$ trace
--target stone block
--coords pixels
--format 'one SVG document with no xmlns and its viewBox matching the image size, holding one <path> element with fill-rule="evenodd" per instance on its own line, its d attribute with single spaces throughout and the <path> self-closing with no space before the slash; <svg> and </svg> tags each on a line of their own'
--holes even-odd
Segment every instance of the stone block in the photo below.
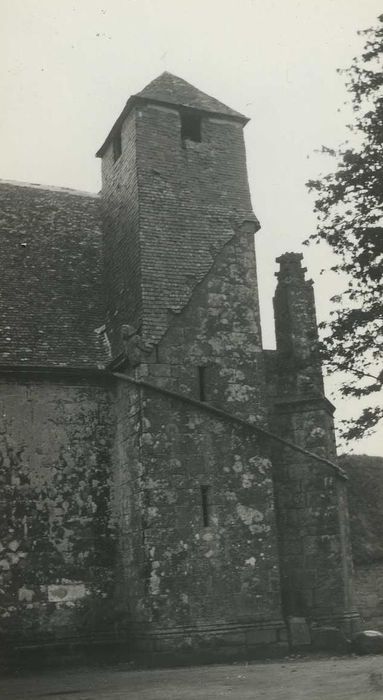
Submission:
<svg viewBox="0 0 383 700">
<path fill-rule="evenodd" d="M 193 645 L 191 636 L 185 636 L 177 634 L 172 635 L 167 635 L 155 637 L 153 639 L 153 649 L 156 651 L 175 651 L 186 650 L 191 649 Z"/>
<path fill-rule="evenodd" d="M 383 635 L 381 632 L 374 630 L 365 630 L 355 634 L 351 641 L 351 651 L 360 655 L 373 654 L 383 654 Z"/>
<path fill-rule="evenodd" d="M 261 644 L 269 644 L 277 641 L 277 630 L 273 628 L 265 629 L 251 629 L 246 632 L 246 642 L 248 645 Z"/>
<path fill-rule="evenodd" d="M 237 632 L 229 631 L 217 635 L 214 640 L 214 645 L 218 648 L 224 647 L 241 648 L 245 646 L 245 636 L 244 632 L 240 631 Z"/>
<path fill-rule="evenodd" d="M 170 377 L 172 373 L 171 370 L 171 366 L 167 364 L 154 364 L 156 365 L 151 365 L 149 368 L 149 372 L 152 377 Z"/>
<path fill-rule="evenodd" d="M 63 603 L 71 602 L 82 599 L 86 596 L 86 589 L 84 583 L 67 583 L 63 584 L 57 584 L 48 585 L 47 588 L 48 602 Z"/>
<path fill-rule="evenodd" d="M 289 617 L 288 622 L 291 644 L 293 648 L 299 648 L 304 646 L 308 646 L 311 644 L 311 640 L 310 631 L 306 619 L 302 617 Z"/>
</svg>

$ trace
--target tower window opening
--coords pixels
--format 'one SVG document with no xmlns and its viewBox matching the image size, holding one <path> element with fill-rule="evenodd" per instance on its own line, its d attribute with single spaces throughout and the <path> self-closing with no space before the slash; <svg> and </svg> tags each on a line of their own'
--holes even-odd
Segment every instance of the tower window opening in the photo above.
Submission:
<svg viewBox="0 0 383 700">
<path fill-rule="evenodd" d="M 210 505 L 209 500 L 210 490 L 210 486 L 206 485 L 201 485 L 201 495 L 202 515 L 203 523 L 204 527 L 208 527 L 210 523 Z"/>
<path fill-rule="evenodd" d="M 198 368 L 198 373 L 199 395 L 199 399 L 202 403 L 206 401 L 205 382 L 206 377 L 205 373 L 206 367 L 202 366 L 201 366 L 199 367 Z"/>
<path fill-rule="evenodd" d="M 196 142 L 201 142 L 201 117 L 197 114 L 190 112 L 186 111 L 180 113 L 181 121 L 181 137 L 182 141 L 188 140 Z"/>
<path fill-rule="evenodd" d="M 113 157 L 115 163 L 121 155 L 122 151 L 122 146 L 121 131 L 118 131 L 113 138 Z"/>
</svg>

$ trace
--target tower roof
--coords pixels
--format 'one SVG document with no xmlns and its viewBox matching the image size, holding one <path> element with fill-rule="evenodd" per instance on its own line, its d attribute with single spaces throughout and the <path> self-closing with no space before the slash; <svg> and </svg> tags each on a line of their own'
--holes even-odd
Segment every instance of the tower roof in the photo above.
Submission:
<svg viewBox="0 0 383 700">
<path fill-rule="evenodd" d="M 138 96 L 148 99 L 191 108 L 207 112 L 224 115 L 239 119 L 242 121 L 248 121 L 245 116 L 198 89 L 183 79 L 168 72 L 164 72 L 159 76 L 148 84 L 142 91 L 138 93 Z"/>
<path fill-rule="evenodd" d="M 201 91 L 183 79 L 168 72 L 164 72 L 148 84 L 143 90 L 129 98 L 122 112 L 116 121 L 105 141 L 99 150 L 96 155 L 100 157 L 103 155 L 110 141 L 118 130 L 129 112 L 137 103 L 150 102 L 158 104 L 165 104 L 197 110 L 201 112 L 213 114 L 216 116 L 227 117 L 239 121 L 245 125 L 248 121 L 247 117 Z"/>
</svg>

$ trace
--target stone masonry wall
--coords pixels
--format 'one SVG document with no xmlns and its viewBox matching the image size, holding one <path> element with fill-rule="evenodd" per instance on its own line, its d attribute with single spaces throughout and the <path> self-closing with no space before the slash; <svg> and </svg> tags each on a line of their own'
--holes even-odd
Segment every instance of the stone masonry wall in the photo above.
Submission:
<svg viewBox="0 0 383 700">
<path fill-rule="evenodd" d="M 278 447 L 275 451 L 273 461 L 276 485 L 276 500 L 281 559 L 282 592 L 285 612 L 288 616 L 302 616 L 311 621 L 333 621 L 351 611 L 351 564 L 348 531 L 348 520 L 345 486 L 331 469 L 290 449 Z M 331 437 L 331 417 L 314 405 L 291 413 L 287 408 L 283 413 L 281 408 L 276 425 L 279 436 L 289 439 L 317 454 L 334 459 L 335 451 L 329 444 Z"/>
<path fill-rule="evenodd" d="M 347 503 L 346 486 L 334 470 L 288 448 L 275 446 L 273 460 L 281 565 L 282 591 L 285 615 L 305 617 L 311 623 L 325 622 L 333 624 L 338 622 L 346 628 L 353 615 L 351 582 L 352 566 Z M 277 353 L 265 357 L 269 373 L 275 371 L 277 377 L 272 377 L 269 386 L 273 396 L 272 418 L 274 431 L 280 436 L 320 456 L 336 462 L 336 449 L 332 414 L 333 408 L 323 395 L 323 383 L 317 345 L 318 341 L 314 297 L 311 282 L 305 280 L 300 254 L 287 253 L 279 258 L 280 268 L 274 301 L 277 345 Z"/>
<path fill-rule="evenodd" d="M 168 311 L 180 312 L 190 298 L 194 288 L 206 275 L 220 249 L 234 235 L 245 219 L 252 221 L 252 233 L 258 225 L 252 210 L 247 176 L 245 151 L 242 126 L 235 121 L 203 116 L 201 126 L 201 142 L 181 139 L 181 120 L 178 110 L 149 105 L 139 110 L 137 120 L 137 164 L 140 204 L 140 221 L 143 274 L 142 278 L 144 314 L 143 336 L 145 341 L 157 342 L 168 326 Z"/>
<path fill-rule="evenodd" d="M 270 461 L 264 455 L 262 447 L 252 433 L 223 421 L 177 400 L 143 388 L 142 433 L 140 437 L 140 464 L 128 488 L 119 484 L 121 510 L 128 514 L 137 509 L 134 527 L 122 534 L 123 575 L 125 584 L 129 589 L 129 613 L 126 620 L 128 634 L 133 634 L 135 648 L 162 650 L 224 645 L 244 648 L 285 641 L 280 605 L 280 586 Z M 203 489 L 207 495 L 206 514 L 203 503 Z"/>
<path fill-rule="evenodd" d="M 303 255 L 293 253 L 285 253 L 276 260 L 280 263 L 280 271 L 276 273 L 278 278 L 278 282 L 274 299 L 275 324 L 277 348 L 278 390 L 278 398 L 301 398 L 305 396 L 324 396 L 322 370 L 318 350 L 318 333 L 313 285 L 312 281 L 304 279 L 306 269 L 301 266 Z"/>
<path fill-rule="evenodd" d="M 74 637 L 78 639 L 110 634 L 110 627 L 105 606 L 110 595 L 113 560 L 113 533 L 109 527 L 110 433 L 109 427 L 110 411 L 107 387 L 76 379 L 61 381 L 36 377 L 26 382 L 2 379 L 0 395 L 0 460 L 1 496 L 0 573 L 1 579 L 0 602 L 0 634 L 11 642 L 53 642 Z"/>
<path fill-rule="evenodd" d="M 116 429 L 113 450 L 113 475 L 112 508 L 117 535 L 117 554 L 116 558 L 114 608 L 120 634 L 124 635 L 128 630 L 132 620 L 141 616 L 140 603 L 147 567 L 144 556 L 143 541 L 146 524 L 144 478 L 144 467 L 141 460 L 142 432 L 142 394 L 140 389 L 120 381 L 115 387 L 115 400 Z"/>
<path fill-rule="evenodd" d="M 203 368 L 203 397 L 207 402 L 258 424 L 266 424 L 266 389 L 262 358 L 262 345 L 257 291 L 254 246 L 254 236 L 250 233 L 237 233 L 218 254 L 207 276 L 195 289 L 192 298 L 181 314 L 169 314 L 169 328 L 152 356 L 152 360 L 158 360 L 156 369 L 149 364 L 150 373 L 162 375 L 160 383 L 185 395 L 200 398 L 200 383 L 199 368 Z"/>
<path fill-rule="evenodd" d="M 285 631 L 281 615 L 279 569 L 271 467 L 267 446 L 250 431 L 175 398 L 166 397 L 151 389 L 118 388 L 122 429 L 116 434 L 119 444 L 120 476 L 116 483 L 117 506 L 126 529 L 122 533 L 120 549 L 123 558 L 121 588 L 130 591 L 126 604 L 126 629 L 134 632 L 135 644 L 156 649 L 224 644 L 242 648 L 283 642 Z M 254 243 L 252 234 L 242 232 L 234 236 L 219 252 L 208 274 L 195 289 L 192 298 L 180 314 L 169 314 L 169 329 L 151 354 L 143 352 L 141 366 L 125 370 L 133 377 L 192 398 L 205 400 L 240 417 L 262 424 L 266 421 L 265 392 L 255 279 Z M 203 398 L 201 394 L 200 367 L 203 367 Z"/>
</svg>

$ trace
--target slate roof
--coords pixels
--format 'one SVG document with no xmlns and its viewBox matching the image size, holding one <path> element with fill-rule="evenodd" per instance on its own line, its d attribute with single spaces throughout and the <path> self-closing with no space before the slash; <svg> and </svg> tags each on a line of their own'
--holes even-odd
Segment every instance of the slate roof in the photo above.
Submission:
<svg viewBox="0 0 383 700">
<path fill-rule="evenodd" d="M 159 76 L 148 84 L 143 90 L 129 98 L 123 110 L 116 121 L 103 144 L 96 155 L 101 158 L 113 136 L 119 129 L 122 123 L 133 106 L 144 100 L 160 103 L 170 104 L 179 107 L 186 107 L 198 110 L 204 112 L 209 112 L 217 116 L 225 116 L 238 120 L 244 124 L 248 122 L 248 118 L 239 112 L 234 110 L 212 97 L 201 91 L 183 79 L 168 72 L 164 72 Z"/>
<path fill-rule="evenodd" d="M 108 362 L 108 354 L 102 334 L 95 332 L 104 322 L 102 279 L 101 234 L 98 196 L 69 190 L 0 181 L 0 365 L 84 367 L 95 368 Z"/>
</svg>

